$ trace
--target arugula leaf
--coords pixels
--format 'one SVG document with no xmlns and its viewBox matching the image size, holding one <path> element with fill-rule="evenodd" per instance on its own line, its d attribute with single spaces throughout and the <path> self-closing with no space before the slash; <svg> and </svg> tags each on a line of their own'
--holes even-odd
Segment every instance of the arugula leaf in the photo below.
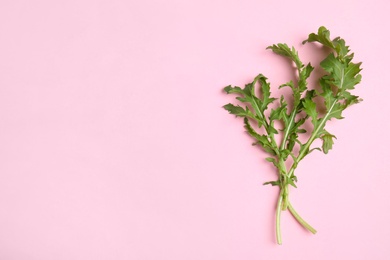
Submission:
<svg viewBox="0 0 390 260">
<path fill-rule="evenodd" d="M 285 56 L 291 59 L 296 65 L 299 70 L 303 65 L 301 61 L 298 56 L 298 53 L 293 46 L 291 49 L 287 44 L 278 43 L 280 44 L 269 46 L 265 49 L 270 49 L 275 53 L 280 55 Z"/>
<path fill-rule="evenodd" d="M 248 117 L 253 118 L 254 116 L 247 106 L 245 109 L 238 105 L 236 106 L 230 103 L 224 106 L 223 107 L 227 110 L 228 110 L 230 114 L 233 114 L 239 117 Z"/>
<path fill-rule="evenodd" d="M 260 83 L 260 92 L 262 96 L 262 101 L 260 102 L 261 106 L 261 110 L 264 111 L 268 108 L 268 104 L 269 106 L 277 98 L 274 98 L 270 97 L 270 85 L 267 81 L 267 78 L 263 75 L 261 74 L 256 77 L 254 83 L 252 84 L 255 84 L 256 81 Z M 253 87 L 254 90 L 254 85 Z"/>
<path fill-rule="evenodd" d="M 332 40 L 330 40 L 330 31 L 323 26 L 322 26 L 318 29 L 318 33 L 317 34 L 313 33 L 309 34 L 309 36 L 307 40 L 303 41 L 302 45 L 303 44 L 305 44 L 307 42 L 318 42 L 325 46 L 330 47 L 328 48 L 336 49 Z"/>
<path fill-rule="evenodd" d="M 303 109 L 306 113 L 312 120 L 312 123 L 314 127 L 317 127 L 319 122 L 318 121 L 317 105 L 316 104 L 312 99 L 305 98 L 302 103 L 303 105 Z"/>
<path fill-rule="evenodd" d="M 272 109 L 270 115 L 269 120 L 271 121 L 284 119 L 286 118 L 287 104 L 284 100 L 284 98 L 282 95 L 280 99 L 280 104 L 276 109 Z"/>
<path fill-rule="evenodd" d="M 337 137 L 331 134 L 325 130 L 324 131 L 320 138 L 321 138 L 323 142 L 322 149 L 325 154 L 327 154 L 330 149 L 332 149 L 334 143 L 332 139 Z"/>
<path fill-rule="evenodd" d="M 261 135 L 256 132 L 250 124 L 248 118 L 245 117 L 244 120 L 244 126 L 250 136 L 251 136 L 256 140 L 255 144 L 260 144 L 266 152 L 272 155 L 276 155 L 275 147 L 272 146 L 272 143 L 271 143 L 266 135 Z"/>
</svg>

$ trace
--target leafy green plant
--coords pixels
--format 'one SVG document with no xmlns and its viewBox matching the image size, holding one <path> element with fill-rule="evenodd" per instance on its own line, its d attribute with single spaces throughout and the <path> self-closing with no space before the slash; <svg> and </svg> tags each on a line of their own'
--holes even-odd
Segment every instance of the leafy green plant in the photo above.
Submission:
<svg viewBox="0 0 390 260">
<path fill-rule="evenodd" d="M 283 95 L 278 99 L 271 96 L 270 85 L 265 76 L 260 74 L 254 78 L 253 82 L 246 84 L 244 88 L 228 86 L 224 88 L 227 94 L 238 94 L 237 100 L 244 104 L 242 105 L 227 104 L 223 107 L 230 113 L 244 119 L 244 126 L 248 134 L 255 139 L 254 145 L 260 145 L 266 153 L 270 155 L 266 160 L 274 165 L 278 171 L 278 180 L 263 183 L 279 187 L 280 191 L 276 209 L 276 235 L 278 244 L 282 243 L 280 227 L 281 211 L 288 210 L 303 227 L 314 234 L 316 230 L 305 221 L 294 209 L 289 198 L 289 186 L 296 187 L 297 178 L 295 172 L 300 162 L 309 154 L 315 150 L 319 150 L 327 154 L 332 147 L 336 137 L 325 129 L 327 123 L 332 119 L 342 119 L 342 112 L 348 107 L 361 101 L 359 97 L 350 93 L 361 80 L 361 63 L 352 63 L 354 55 L 346 45 L 344 40 L 338 37 L 331 40 L 329 30 L 322 26 L 318 30 L 317 34 L 311 33 L 303 43 L 312 42 L 317 42 L 329 49 L 330 53 L 320 64 L 325 73 L 319 80 L 319 88 L 307 89 L 308 79 L 314 69 L 310 63 L 305 64 L 301 61 L 295 48 L 281 43 L 267 47 L 275 53 L 290 59 L 297 71 L 297 82 L 290 81 L 280 87 L 290 87 L 292 92 L 291 102 L 287 102 Z M 312 147 L 313 142 L 319 138 L 322 142 L 322 147 Z M 303 134 L 309 135 L 308 139 L 303 143 Z M 277 130 L 275 124 L 282 124 L 282 129 Z M 320 113 L 322 105 L 325 111 Z M 273 108 L 269 108 L 272 103 Z"/>
</svg>

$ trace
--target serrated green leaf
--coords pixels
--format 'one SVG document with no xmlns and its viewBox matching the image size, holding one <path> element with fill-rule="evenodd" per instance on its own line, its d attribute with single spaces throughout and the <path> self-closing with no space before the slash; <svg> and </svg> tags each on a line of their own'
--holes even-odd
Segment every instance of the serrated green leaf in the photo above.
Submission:
<svg viewBox="0 0 390 260">
<path fill-rule="evenodd" d="M 284 84 L 279 87 L 280 88 L 287 86 L 291 88 L 293 92 L 294 104 L 293 103 L 294 108 L 299 106 L 302 93 L 307 89 L 307 79 L 310 75 L 314 68 L 312 67 L 310 63 L 304 66 L 299 57 L 297 52 L 294 47 L 290 48 L 287 44 L 278 43 L 280 44 L 270 46 L 266 49 L 270 49 L 274 52 L 280 55 L 290 58 L 295 64 L 299 73 L 298 84 L 297 86 L 294 86 L 293 81 L 288 82 Z"/>
<path fill-rule="evenodd" d="M 293 46 L 291 49 L 287 44 L 281 43 L 278 44 L 270 46 L 268 46 L 267 49 L 271 49 L 274 53 L 290 58 L 296 65 L 299 70 L 303 65 L 300 59 L 299 58 L 298 53 Z"/>
<path fill-rule="evenodd" d="M 344 72 L 345 68 L 345 64 L 344 64 L 338 59 L 336 57 L 334 54 L 335 53 L 330 53 L 320 64 L 321 67 L 326 71 L 330 73 L 333 73 L 335 77 L 339 80 L 343 77 Z M 338 86 L 340 85 L 335 85 Z"/>
<path fill-rule="evenodd" d="M 297 187 L 293 180 L 289 178 L 287 180 L 288 185 L 289 184 L 295 188 L 297 188 Z"/>
<path fill-rule="evenodd" d="M 292 133 L 289 138 L 287 145 L 287 149 L 291 152 L 292 152 L 298 138 L 298 135 L 296 133 Z"/>
<path fill-rule="evenodd" d="M 312 63 L 308 63 L 302 70 L 301 74 L 302 78 L 306 80 L 306 79 L 310 77 L 311 74 L 314 69 L 314 67 L 310 64 Z"/>
<path fill-rule="evenodd" d="M 344 99 L 345 103 L 345 107 L 347 107 L 351 105 L 356 104 L 362 101 L 359 97 L 351 94 L 347 91 L 345 91 L 341 93 L 341 95 Z"/>
<path fill-rule="evenodd" d="M 250 136 L 251 136 L 257 141 L 256 144 L 260 144 L 266 152 L 271 154 L 274 155 L 277 153 L 266 135 L 261 135 L 255 131 L 249 122 L 248 118 L 244 118 L 244 126 Z"/>
<path fill-rule="evenodd" d="M 273 164 L 277 169 L 278 167 L 277 160 L 274 158 L 272 157 L 268 157 L 267 156 L 266 161 L 273 163 Z"/>
<path fill-rule="evenodd" d="M 293 81 L 290 81 L 286 83 L 279 86 L 279 89 L 284 87 L 288 87 L 291 88 L 293 95 L 294 104 L 292 105 L 295 107 L 297 107 L 300 102 L 301 96 L 301 89 L 297 87 L 295 87 Z M 302 91 L 304 91 L 303 89 Z"/>
<path fill-rule="evenodd" d="M 345 106 L 339 103 L 336 103 L 333 107 L 333 108 L 329 114 L 328 119 L 329 120 L 333 118 L 339 119 L 343 119 L 342 114 L 342 112 L 345 108 Z"/>
<path fill-rule="evenodd" d="M 330 85 L 326 83 L 324 79 L 322 77 L 320 80 L 320 83 L 322 87 L 323 93 L 322 91 L 321 95 L 324 99 L 326 109 L 329 110 L 331 106 L 336 99 L 336 98 L 332 90 Z"/>
<path fill-rule="evenodd" d="M 250 103 L 251 101 L 251 99 L 246 96 L 242 97 L 236 97 L 236 99 L 244 103 Z"/>
<path fill-rule="evenodd" d="M 268 139 L 264 136 L 262 136 L 256 132 L 250 124 L 248 118 L 245 117 L 244 120 L 244 126 L 247 131 L 249 134 L 250 135 L 258 141 L 267 142 L 268 142 Z"/>
<path fill-rule="evenodd" d="M 298 132 L 298 128 L 304 124 L 306 120 L 304 119 L 306 118 L 302 118 L 298 120 L 296 123 L 294 120 L 291 128 L 291 132 L 293 133 L 297 133 Z"/>
<path fill-rule="evenodd" d="M 328 151 L 332 149 L 334 142 L 333 143 L 333 138 L 337 138 L 336 137 L 325 130 L 324 129 L 324 133 L 319 137 L 321 138 L 323 142 L 322 147 L 323 152 L 326 154 L 328 153 Z"/>
<path fill-rule="evenodd" d="M 340 38 L 341 37 L 337 37 L 332 41 L 334 46 L 335 46 L 335 50 L 339 57 L 340 56 L 342 58 L 348 54 L 349 50 L 349 46 L 346 46 L 345 42 L 346 41 Z"/>
<path fill-rule="evenodd" d="M 244 96 L 250 96 L 251 94 L 252 89 L 252 84 L 246 84 L 245 88 L 243 89 L 237 86 L 233 87 L 230 85 L 225 87 L 224 90 L 227 94 L 240 94 Z"/>
<path fill-rule="evenodd" d="M 292 80 L 290 80 L 290 81 L 279 86 L 279 90 L 280 89 L 284 87 L 290 87 L 292 90 L 294 88 L 294 84 Z"/>
<path fill-rule="evenodd" d="M 246 109 L 245 109 L 238 105 L 234 105 L 230 103 L 222 107 L 225 109 L 231 114 L 235 115 L 239 117 L 254 117 L 254 116 L 250 110 L 249 110 L 247 106 Z"/>
<path fill-rule="evenodd" d="M 288 149 L 284 149 L 280 151 L 280 156 L 283 161 L 285 161 L 290 154 L 290 151 Z"/>
<path fill-rule="evenodd" d="M 354 63 L 345 64 L 339 59 L 335 57 L 333 53 L 330 53 L 320 64 L 322 68 L 331 74 L 331 77 L 325 77 L 332 80 L 333 85 L 337 86 L 340 89 L 353 89 L 355 85 L 361 81 L 361 75 L 358 73 L 361 71 L 360 67 L 361 63 L 354 64 Z"/>
<path fill-rule="evenodd" d="M 303 105 L 303 109 L 308 116 L 311 117 L 314 128 L 315 127 L 318 125 L 318 114 L 316 108 L 316 104 L 313 100 L 306 98 L 305 98 L 302 103 Z"/>
<path fill-rule="evenodd" d="M 241 88 L 237 86 L 233 87 L 230 84 L 228 87 L 227 85 L 224 89 L 224 91 L 228 94 L 236 93 L 239 94 L 245 94 L 245 92 Z"/>
<path fill-rule="evenodd" d="M 223 89 L 227 94 L 230 94 L 232 89 L 233 89 L 231 85 L 229 85 L 227 86 Z"/>
<path fill-rule="evenodd" d="M 246 84 L 243 90 L 244 90 L 244 92 L 245 96 L 249 97 L 254 96 L 255 96 L 254 80 L 253 82 Z"/>
<path fill-rule="evenodd" d="M 272 109 L 270 115 L 269 119 L 271 120 L 269 121 L 280 120 L 282 119 L 284 115 L 287 111 L 286 105 L 278 107 L 276 109 Z"/>
<path fill-rule="evenodd" d="M 270 89 L 270 85 L 265 76 L 261 74 L 259 74 L 255 79 L 253 83 L 254 84 L 257 82 L 260 84 L 260 90 L 261 102 L 259 103 L 260 107 L 261 110 L 263 111 L 267 109 L 269 104 L 270 104 L 275 100 L 277 99 L 270 97 L 271 94 Z M 253 87 L 254 90 L 254 85 Z"/>
<path fill-rule="evenodd" d="M 303 41 L 303 45 L 304 44 L 308 42 L 318 42 L 332 49 L 336 49 L 335 48 L 333 41 L 330 40 L 330 31 L 323 26 L 322 26 L 318 29 L 318 33 L 317 34 L 313 33 L 309 34 L 309 36 L 307 40 Z"/>
<path fill-rule="evenodd" d="M 344 80 L 342 88 L 345 89 L 354 89 L 354 86 L 361 82 L 361 76 L 359 73 L 361 70 L 360 65 L 361 67 L 361 63 L 354 63 L 350 62 L 344 72 Z"/>
<path fill-rule="evenodd" d="M 301 93 L 307 89 L 307 80 L 311 74 L 314 69 L 314 67 L 309 63 L 300 71 L 299 75 L 299 79 L 298 84 L 299 90 Z"/>
<path fill-rule="evenodd" d="M 280 186 L 280 182 L 278 181 L 271 181 L 263 183 L 263 185 L 269 185 L 276 186 Z"/>
</svg>

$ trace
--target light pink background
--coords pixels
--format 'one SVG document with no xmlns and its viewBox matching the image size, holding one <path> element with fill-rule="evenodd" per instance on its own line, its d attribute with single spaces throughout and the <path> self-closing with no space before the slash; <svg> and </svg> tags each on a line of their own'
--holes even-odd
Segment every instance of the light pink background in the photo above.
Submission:
<svg viewBox="0 0 390 260">
<path fill-rule="evenodd" d="M 87 0 L 0 0 L 0 260 L 7 260 L 130 260 L 204 260 L 315 259 L 390 259 L 389 138 L 389 23 L 389 1 L 331 1 L 167 0 L 163 1 Z M 234 99 L 220 90 L 228 84 L 244 85 L 260 72 L 269 77 L 274 89 L 291 78 L 289 63 L 264 48 L 279 41 L 296 45 L 304 61 L 320 60 L 314 45 L 301 46 L 300 42 L 321 25 L 327 26 L 334 36 L 343 36 L 363 65 L 363 81 L 356 92 L 365 102 L 348 110 L 343 121 L 332 122 L 330 128 L 337 138 L 334 149 L 326 156 L 317 151 L 304 160 L 297 171 L 299 189 L 291 191 L 291 199 L 297 209 L 319 232 L 314 236 L 302 229 L 289 214 L 282 214 L 283 247 L 275 245 L 274 214 L 277 192 L 275 187 L 262 186 L 263 182 L 275 179 L 275 172 L 245 133 L 241 121 L 228 114 L 220 107 Z"/>
</svg>

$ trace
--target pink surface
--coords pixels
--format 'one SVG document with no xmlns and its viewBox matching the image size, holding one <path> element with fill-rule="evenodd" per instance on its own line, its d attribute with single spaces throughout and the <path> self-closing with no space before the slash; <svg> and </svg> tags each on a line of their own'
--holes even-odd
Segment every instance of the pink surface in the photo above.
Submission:
<svg viewBox="0 0 390 260">
<path fill-rule="evenodd" d="M 388 84 L 390 4 L 386 1 L 235 1 L 188 0 L 184 1 L 67 0 L 53 1 L 1 0 L 0 8 L 0 260 L 92 260 L 99 259 L 170 260 L 349 259 L 390 259 L 389 142 L 390 123 L 387 116 L 390 90 Z M 261 184 L 275 178 L 274 171 L 244 132 L 241 121 L 228 114 L 220 107 L 233 99 L 220 91 L 228 84 L 243 85 L 261 72 L 268 76 L 274 88 L 290 79 L 289 63 L 264 48 L 270 44 L 284 42 L 296 45 L 306 63 L 316 50 L 313 45 L 301 46 L 300 42 L 321 25 L 328 27 L 334 35 L 344 37 L 363 65 L 363 81 L 356 92 L 365 102 L 346 111 L 344 120 L 333 122 L 330 129 L 338 138 L 332 151 L 327 155 L 312 153 L 297 170 L 299 188 L 290 192 L 295 207 L 319 232 L 314 236 L 302 229 L 288 213 L 282 216 L 283 247 L 275 244 L 274 217 L 277 189 Z"/>
</svg>

